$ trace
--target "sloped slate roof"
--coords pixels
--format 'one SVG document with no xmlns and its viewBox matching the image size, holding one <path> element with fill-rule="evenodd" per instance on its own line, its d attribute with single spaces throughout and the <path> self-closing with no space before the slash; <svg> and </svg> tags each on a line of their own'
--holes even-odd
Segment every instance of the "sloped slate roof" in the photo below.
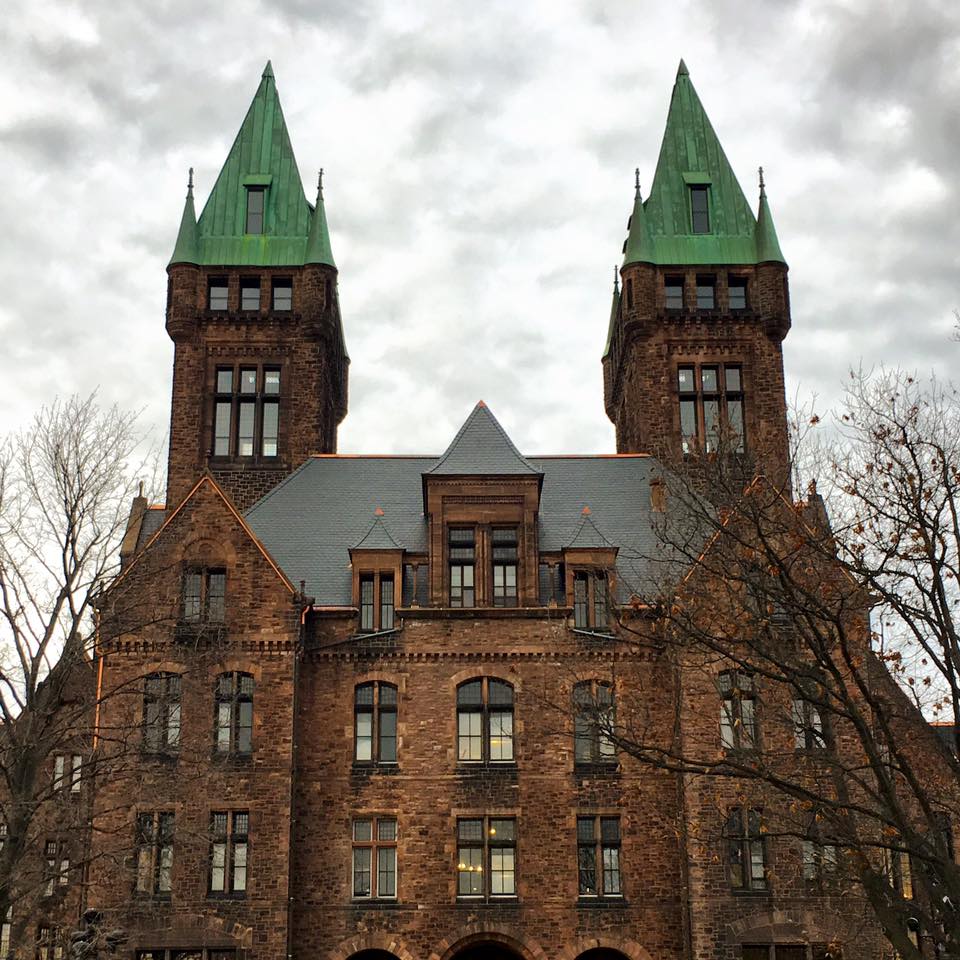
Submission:
<svg viewBox="0 0 960 960">
<path fill-rule="evenodd" d="M 410 552 L 427 552 L 427 525 L 423 514 L 422 476 L 439 462 L 435 457 L 333 456 L 314 457 L 248 511 L 246 521 L 292 582 L 306 581 L 306 591 L 319 605 L 348 606 L 352 603 L 349 549 L 367 534 L 374 509 L 379 505 L 389 519 L 391 535 Z M 590 505 L 594 527 L 607 542 L 618 547 L 618 583 L 622 601 L 634 593 L 648 594 L 654 572 L 650 558 L 657 555 L 655 531 L 650 516 L 649 481 L 659 469 L 656 459 L 631 455 L 521 458 L 534 473 L 543 473 L 539 534 L 540 551 L 559 551 L 575 540 L 583 521 L 582 508 Z M 486 473 L 498 472 L 487 463 Z"/>
<path fill-rule="evenodd" d="M 374 550 L 393 550 L 402 549 L 402 545 L 392 536 L 387 525 L 382 516 L 378 515 L 374 519 L 369 528 L 361 540 L 353 546 L 353 549 Z"/>
</svg>

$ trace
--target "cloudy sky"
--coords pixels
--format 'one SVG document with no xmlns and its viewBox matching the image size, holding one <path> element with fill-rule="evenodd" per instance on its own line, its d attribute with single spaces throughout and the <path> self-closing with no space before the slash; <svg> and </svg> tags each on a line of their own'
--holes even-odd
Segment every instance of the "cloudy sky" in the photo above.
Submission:
<svg viewBox="0 0 960 960">
<path fill-rule="evenodd" d="M 440 452 L 478 398 L 486 400 L 523 450 L 530 453 L 611 451 L 614 433 L 603 412 L 600 363 L 613 280 L 631 204 L 634 166 L 646 188 L 651 181 L 678 59 L 682 56 L 745 191 L 754 201 L 757 164 L 763 164 L 781 244 L 790 267 L 794 327 L 786 343 L 788 390 L 830 405 L 850 365 L 885 363 L 955 374 L 960 346 L 949 338 L 960 297 L 960 5 L 954 0 L 536 0 L 472 3 L 390 0 L 237 0 L 224 7 L 181 0 L 118 3 L 11 0 L 0 20 L 0 290 L 0 431 L 15 426 L 56 395 L 99 388 L 104 399 L 143 409 L 144 421 L 162 433 L 168 415 L 172 346 L 164 331 L 165 271 L 179 222 L 188 166 L 195 166 L 199 204 L 205 200 L 270 57 L 307 194 L 322 166 L 351 367 L 350 413 L 340 430 L 341 451 Z"/>
</svg>

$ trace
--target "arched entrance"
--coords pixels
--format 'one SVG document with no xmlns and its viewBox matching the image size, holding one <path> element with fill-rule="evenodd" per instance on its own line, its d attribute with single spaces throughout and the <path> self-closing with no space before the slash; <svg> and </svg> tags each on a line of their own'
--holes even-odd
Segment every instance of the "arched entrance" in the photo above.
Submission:
<svg viewBox="0 0 960 960">
<path fill-rule="evenodd" d="M 348 960 L 399 960 L 394 954 L 388 951 L 379 949 L 367 949 L 354 953 Z"/>
<path fill-rule="evenodd" d="M 630 960 L 626 955 L 614 949 L 603 947 L 599 947 L 585 951 L 578 956 L 577 960 Z"/>
<path fill-rule="evenodd" d="M 454 954 L 451 960 L 525 960 L 521 954 L 506 944 L 492 939 L 490 940 L 473 942 L 467 945 L 461 950 Z"/>
</svg>

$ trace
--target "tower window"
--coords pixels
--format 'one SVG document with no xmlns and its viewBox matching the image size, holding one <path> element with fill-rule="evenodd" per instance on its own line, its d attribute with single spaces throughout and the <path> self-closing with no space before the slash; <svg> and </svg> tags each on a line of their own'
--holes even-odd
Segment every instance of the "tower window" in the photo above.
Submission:
<svg viewBox="0 0 960 960">
<path fill-rule="evenodd" d="M 230 456 L 272 458 L 278 457 L 280 369 L 275 367 L 243 367 L 239 369 L 225 367 L 216 369 L 213 435 L 213 457 Z"/>
<path fill-rule="evenodd" d="M 471 528 L 450 528 L 449 533 L 449 543 L 448 547 L 450 580 L 450 607 L 475 607 L 474 563 L 475 559 L 475 530 Z"/>
<path fill-rule="evenodd" d="M 732 276 L 728 278 L 728 305 L 730 311 L 741 311 L 747 309 L 747 277 Z"/>
<path fill-rule="evenodd" d="M 690 194 L 692 234 L 705 234 L 710 232 L 709 203 L 709 187 L 702 185 L 690 185 Z"/>
<path fill-rule="evenodd" d="M 272 286 L 272 310 L 280 312 L 284 312 L 292 310 L 292 281 L 288 279 L 274 279 Z"/>
<path fill-rule="evenodd" d="M 516 527 L 505 529 L 493 529 L 492 534 L 493 578 L 493 605 L 499 607 L 516 606 L 518 598 L 517 588 L 518 556 Z"/>
<path fill-rule="evenodd" d="M 262 234 L 264 223 L 265 195 L 265 189 L 261 187 L 249 187 L 247 193 L 246 234 Z"/>
<path fill-rule="evenodd" d="M 665 309 L 670 310 L 683 310 L 683 294 L 684 278 L 681 276 L 669 276 L 664 279 L 665 295 Z"/>
<path fill-rule="evenodd" d="M 229 290 L 226 278 L 211 278 L 208 285 L 208 308 L 213 311 L 226 311 L 228 308 L 228 298 Z"/>
<path fill-rule="evenodd" d="M 244 311 L 258 311 L 260 307 L 260 299 L 261 293 L 260 280 L 257 276 L 252 278 L 243 278 L 240 285 L 241 301 L 240 308 Z"/>
<path fill-rule="evenodd" d="M 711 310 L 715 309 L 716 302 L 715 291 L 715 278 L 711 275 L 697 275 L 697 310 Z"/>
<path fill-rule="evenodd" d="M 720 448 L 722 440 L 730 451 L 743 452 L 745 448 L 742 378 L 740 365 L 691 365 L 678 367 L 678 382 L 680 431 L 684 453 L 691 453 L 699 447 L 710 453 Z"/>
</svg>

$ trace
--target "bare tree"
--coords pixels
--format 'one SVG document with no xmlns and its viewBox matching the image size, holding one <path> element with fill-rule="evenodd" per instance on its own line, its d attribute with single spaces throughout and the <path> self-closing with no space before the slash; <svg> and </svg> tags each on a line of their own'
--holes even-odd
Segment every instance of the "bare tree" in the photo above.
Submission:
<svg viewBox="0 0 960 960">
<path fill-rule="evenodd" d="M 953 386 L 919 381 L 901 372 L 853 373 L 835 435 L 819 445 L 806 499 L 796 501 L 734 452 L 721 450 L 674 465 L 664 476 L 667 508 L 657 521 L 658 547 L 650 556 L 627 558 L 649 572 L 650 582 L 635 585 L 633 610 L 619 625 L 632 642 L 657 649 L 672 668 L 677 714 L 676 733 L 667 743 L 656 731 L 640 690 L 615 715 L 600 704 L 595 719 L 622 750 L 649 764 L 677 772 L 703 806 L 715 805 L 718 845 L 733 871 L 745 869 L 725 816 L 732 807 L 763 809 L 763 843 L 778 837 L 795 852 L 796 877 L 779 877 L 785 888 L 828 875 L 832 890 L 860 898 L 900 956 L 960 955 L 960 868 L 955 862 L 951 825 L 960 814 L 960 766 L 957 762 L 960 652 L 957 622 L 960 539 L 960 402 Z M 923 711 L 945 722 L 946 745 L 927 722 Z"/>
</svg>

